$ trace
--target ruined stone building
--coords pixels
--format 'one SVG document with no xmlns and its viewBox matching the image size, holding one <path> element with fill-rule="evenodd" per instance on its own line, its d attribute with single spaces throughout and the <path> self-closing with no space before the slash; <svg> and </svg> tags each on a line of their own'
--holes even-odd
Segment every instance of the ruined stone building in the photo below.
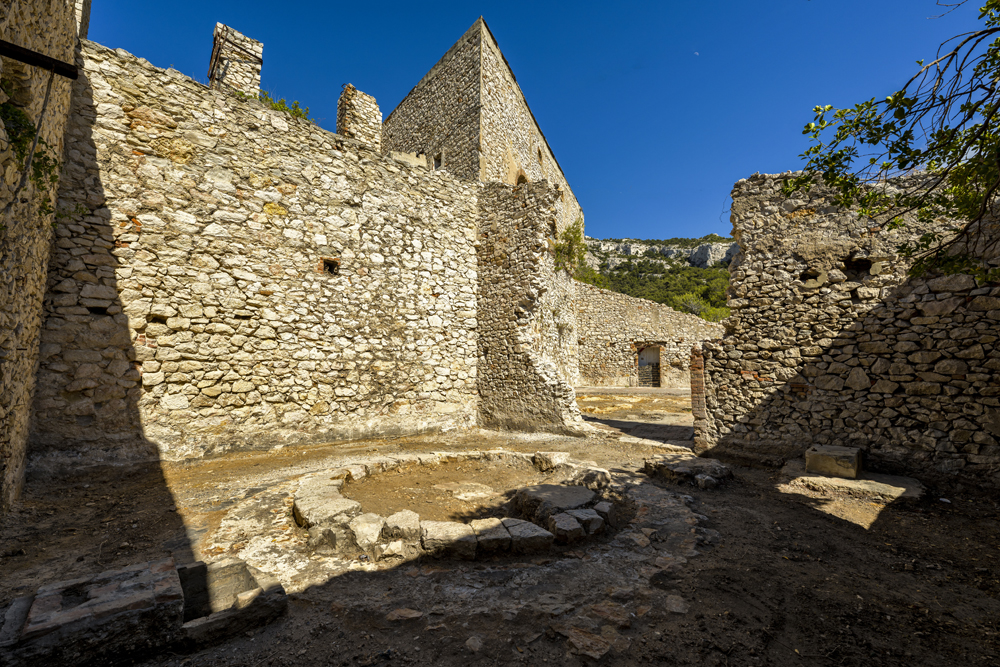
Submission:
<svg viewBox="0 0 1000 667">
<path fill-rule="evenodd" d="M 744 462 L 780 465 L 816 443 L 857 446 L 880 468 L 916 473 L 924 479 L 961 480 L 992 486 L 1000 485 L 1000 348 L 997 344 L 1000 315 L 1000 286 L 979 284 L 971 275 L 908 277 L 908 261 L 896 251 L 900 243 L 925 231 L 913 220 L 900 229 L 872 227 L 867 219 L 833 205 L 832 193 L 821 187 L 788 198 L 781 190 L 786 175 L 756 175 L 735 184 L 731 220 L 741 249 L 731 265 L 731 315 L 725 322 L 725 336 L 694 348 L 691 375 L 696 449 Z"/>
<path fill-rule="evenodd" d="M 217 25 L 207 87 L 177 72 L 86 40 L 87 2 L 15 3 L 3 23 L 2 37 L 78 65 L 79 79 L 55 81 L 42 134 L 63 160 L 53 216 L 37 207 L 42 196 L 21 198 L 5 218 L 2 244 L 7 280 L 0 295 L 2 503 L 17 495 L 29 455 L 38 460 L 83 462 L 200 456 L 230 450 L 476 426 L 575 431 L 582 425 L 572 386 L 582 382 L 636 384 L 639 342 L 660 345 L 685 368 L 691 343 L 711 333 L 700 320 L 652 304 L 579 285 L 555 267 L 552 250 L 560 233 L 583 214 L 486 23 L 480 18 L 384 122 L 375 99 L 347 85 L 340 99 L 337 134 L 257 102 L 264 47 L 227 26 Z M 16 85 L 25 109 L 38 120 L 46 76 L 6 58 L 0 76 Z M 632 304 L 651 309 L 633 333 L 619 326 Z M 618 303 L 614 324 L 593 304 L 597 300 Z M 3 194 L 9 202 L 13 170 L 6 171 Z"/>
</svg>

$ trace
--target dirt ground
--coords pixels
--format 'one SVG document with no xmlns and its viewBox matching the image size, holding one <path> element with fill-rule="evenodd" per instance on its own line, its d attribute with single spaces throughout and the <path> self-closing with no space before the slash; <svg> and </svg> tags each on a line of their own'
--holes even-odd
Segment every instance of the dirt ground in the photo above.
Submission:
<svg viewBox="0 0 1000 667">
<path fill-rule="evenodd" d="M 545 557 L 470 562 L 422 560 L 386 569 L 366 567 L 339 574 L 320 584 L 293 586 L 287 618 L 196 655 L 152 655 L 142 664 L 160 667 L 242 665 L 573 665 L 595 661 L 571 652 L 567 626 L 588 617 L 598 619 L 586 630 L 614 644 L 600 664 L 755 665 L 1000 665 L 1000 506 L 995 495 L 946 496 L 932 488 L 922 500 L 888 503 L 780 491 L 777 470 L 734 468 L 734 478 L 712 491 L 642 477 L 642 460 L 663 450 L 657 445 L 690 445 L 690 406 L 683 396 L 653 393 L 630 395 L 581 395 L 578 402 L 596 431 L 587 438 L 476 432 L 236 455 L 190 463 L 79 470 L 72 474 L 30 476 L 22 500 L 0 524 L 0 616 L 9 601 L 44 584 L 171 555 L 181 563 L 210 556 L 211 537 L 233 507 L 331 460 L 353 454 L 503 448 L 521 451 L 569 451 L 574 458 L 594 461 L 630 482 L 690 497 L 690 507 L 719 539 L 668 567 L 652 548 L 624 551 L 607 544 L 555 552 Z M 383 494 L 384 514 L 417 485 L 400 474 L 395 493 Z M 520 482 L 520 470 L 510 470 L 508 478 L 482 482 L 500 492 Z M 413 608 L 424 615 L 412 620 L 388 621 L 387 610 Z M 455 472 L 452 482 L 483 479 L 471 464 Z M 358 485 L 370 502 L 379 499 L 375 478 L 370 487 Z"/>
</svg>

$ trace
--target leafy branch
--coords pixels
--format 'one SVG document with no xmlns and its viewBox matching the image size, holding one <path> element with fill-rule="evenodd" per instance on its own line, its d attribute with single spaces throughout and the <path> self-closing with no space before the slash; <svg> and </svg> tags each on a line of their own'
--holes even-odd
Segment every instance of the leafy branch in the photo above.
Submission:
<svg viewBox="0 0 1000 667">
<path fill-rule="evenodd" d="M 940 45 L 932 62 L 917 61 L 919 70 L 897 91 L 882 100 L 874 98 L 842 110 L 829 105 L 814 107 L 814 119 L 802 130 L 814 143 L 801 155 L 807 162 L 804 173 L 788 180 L 783 188 L 788 195 L 821 181 L 833 190 L 835 204 L 855 208 L 876 227 L 892 229 L 905 225 L 908 218 L 926 229 L 917 239 L 901 244 L 899 253 L 912 260 L 911 273 L 918 275 L 930 271 L 970 273 L 985 281 L 1000 279 L 1000 267 L 990 265 L 997 253 L 1000 234 L 986 233 L 997 218 L 997 191 L 1000 186 L 1000 0 L 988 0 L 979 12 L 983 28 L 958 35 Z M 968 0 L 938 4 L 953 10 Z"/>
</svg>

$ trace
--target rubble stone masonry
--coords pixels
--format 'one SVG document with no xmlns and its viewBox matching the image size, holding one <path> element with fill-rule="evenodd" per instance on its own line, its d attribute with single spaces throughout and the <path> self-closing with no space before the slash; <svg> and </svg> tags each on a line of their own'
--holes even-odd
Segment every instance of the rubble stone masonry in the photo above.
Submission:
<svg viewBox="0 0 1000 667">
<path fill-rule="evenodd" d="M 215 27 L 213 47 L 208 75 L 210 87 L 214 88 L 234 90 L 251 97 L 259 97 L 262 62 L 263 46 L 261 42 L 250 38 L 222 23 L 217 23 Z"/>
<path fill-rule="evenodd" d="M 570 337 L 572 329 L 572 302 L 570 298 L 571 278 L 555 270 L 554 259 L 549 247 L 550 230 L 558 216 L 559 192 L 547 182 L 520 185 L 485 184 L 481 196 L 480 238 L 478 251 L 480 271 L 479 356 L 480 423 L 484 426 L 532 430 L 574 431 L 583 424 L 571 384 L 559 370 L 559 335 Z"/>
<path fill-rule="evenodd" d="M 521 182 L 548 181 L 560 190 L 561 206 L 555 229 L 558 235 L 583 214 L 561 169 L 536 122 L 513 73 L 485 22 L 480 18 L 422 79 L 384 122 L 383 150 L 426 154 L 432 165 L 440 157 L 440 166 L 466 179 L 515 185 Z"/>
<path fill-rule="evenodd" d="M 646 344 L 652 344 L 661 347 L 661 387 L 687 386 L 687 373 L 691 347 L 698 341 L 721 337 L 723 333 L 722 325 L 706 321 L 696 316 L 676 311 L 668 306 L 599 288 L 588 284 L 576 282 L 576 310 L 580 329 L 579 348 L 579 384 L 583 386 L 638 386 L 637 361 L 638 348 Z"/>
<path fill-rule="evenodd" d="M 346 84 L 338 101 L 337 133 L 342 135 L 365 143 L 377 152 L 381 152 L 382 116 L 375 98 L 358 90 L 351 84 Z"/>
<path fill-rule="evenodd" d="M 863 447 L 872 466 L 944 479 L 964 478 L 996 486 L 1000 479 L 1000 286 L 979 284 L 969 275 L 906 277 L 907 266 L 895 252 L 905 235 L 921 233 L 913 223 L 892 232 L 871 226 L 852 212 L 835 207 L 822 187 L 788 199 L 780 193 L 784 176 L 758 175 L 738 182 L 732 193 L 734 233 L 742 249 L 731 265 L 731 317 L 726 320 L 726 336 L 692 350 L 692 387 L 697 450 L 740 460 L 775 464 L 800 455 L 813 443 Z"/>
<path fill-rule="evenodd" d="M 32 439 L 35 455 L 147 456 L 154 445 L 162 458 L 177 459 L 226 449 L 396 433 L 475 424 L 477 412 L 477 271 L 475 247 L 478 185 L 384 158 L 367 146 L 222 91 L 210 89 L 172 70 L 161 70 L 131 55 L 85 41 L 67 141 L 67 162 L 60 187 L 61 205 L 86 212 L 59 226 L 51 264 Z"/>
<path fill-rule="evenodd" d="M 43 211 L 54 203 L 54 187 L 43 193 L 30 181 L 18 192 L 24 165 L 13 153 L 5 126 L 0 122 L 0 514 L 19 493 L 24 474 L 31 405 L 38 361 L 39 338 L 43 319 L 42 303 L 54 214 Z M 73 63 L 78 21 L 86 26 L 90 3 L 65 0 L 7 0 L 0 15 L 0 39 L 69 63 Z M 0 78 L 13 96 L 0 91 L 0 102 L 21 109 L 37 125 L 42 113 L 49 72 L 8 58 L 0 58 Z M 61 159 L 64 128 L 70 105 L 71 81 L 55 75 L 38 137 L 49 146 L 51 158 Z"/>
</svg>

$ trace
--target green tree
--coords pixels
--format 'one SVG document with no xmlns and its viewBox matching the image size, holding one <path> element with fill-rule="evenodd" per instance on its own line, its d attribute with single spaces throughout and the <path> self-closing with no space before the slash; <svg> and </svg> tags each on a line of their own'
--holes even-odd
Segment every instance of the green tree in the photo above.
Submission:
<svg viewBox="0 0 1000 667">
<path fill-rule="evenodd" d="M 1000 235 L 988 233 L 989 224 L 999 216 L 997 193 L 1000 182 L 1000 0 L 988 0 L 980 9 L 980 27 L 941 43 L 932 62 L 917 61 L 919 70 L 902 88 L 883 99 L 873 98 L 849 108 L 834 109 L 832 105 L 816 106 L 814 120 L 803 129 L 814 143 L 802 156 L 807 162 L 803 174 L 787 181 L 785 189 L 787 195 L 821 181 L 833 189 L 838 205 L 854 206 L 876 226 L 894 228 L 904 224 L 904 217 L 926 224 L 926 233 L 900 246 L 900 252 L 913 260 L 911 272 L 918 275 L 929 270 L 972 273 L 984 280 L 1000 280 L 1000 267 L 990 265 L 989 258 L 996 256 Z M 951 12 L 969 1 L 936 2 Z M 885 187 L 888 179 L 907 175 L 912 177 L 896 180 L 893 187 Z"/>
</svg>

